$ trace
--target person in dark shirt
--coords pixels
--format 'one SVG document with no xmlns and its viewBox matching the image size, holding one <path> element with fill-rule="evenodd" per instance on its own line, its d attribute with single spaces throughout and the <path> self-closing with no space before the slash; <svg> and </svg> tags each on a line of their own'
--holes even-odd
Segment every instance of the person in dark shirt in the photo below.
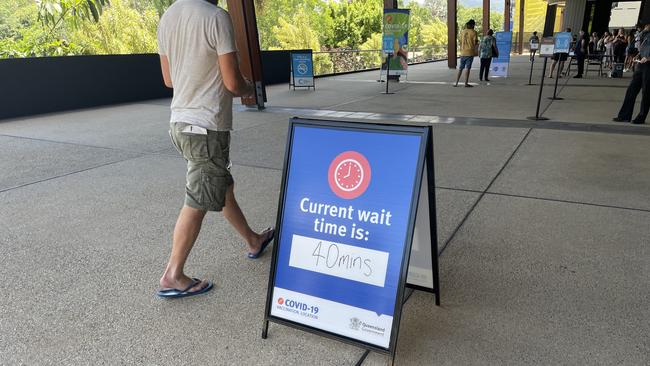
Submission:
<svg viewBox="0 0 650 366">
<path fill-rule="evenodd" d="M 574 52 L 576 58 L 578 70 L 577 75 L 573 78 L 582 78 L 584 70 L 585 59 L 587 52 L 587 41 L 585 37 L 585 31 L 580 31 L 575 45 Z"/>
<path fill-rule="evenodd" d="M 644 124 L 650 108 L 650 19 L 646 18 L 640 23 L 645 27 L 640 36 L 639 58 L 635 61 L 638 65 L 627 90 L 623 104 L 619 112 L 617 117 L 613 119 L 616 122 L 631 122 L 635 124 Z M 637 116 L 632 120 L 636 98 L 642 90 L 642 96 L 641 107 Z"/>
</svg>

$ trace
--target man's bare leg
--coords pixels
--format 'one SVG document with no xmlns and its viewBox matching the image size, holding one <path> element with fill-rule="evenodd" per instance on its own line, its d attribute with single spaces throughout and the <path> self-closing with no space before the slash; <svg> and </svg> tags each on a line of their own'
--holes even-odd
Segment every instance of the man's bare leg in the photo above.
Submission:
<svg viewBox="0 0 650 366">
<path fill-rule="evenodd" d="M 471 85 L 469 83 L 470 73 L 470 69 L 467 69 L 466 71 L 465 82 L 465 86 Z"/>
<path fill-rule="evenodd" d="M 459 69 L 457 74 L 457 78 L 456 81 L 455 86 L 458 86 L 458 84 L 462 75 L 463 70 L 461 69 Z"/>
<path fill-rule="evenodd" d="M 174 230 L 172 252 L 166 269 L 160 281 L 160 285 L 162 289 L 184 289 L 191 284 L 192 279 L 184 274 L 184 266 L 192 248 L 199 234 L 206 212 L 186 206 L 184 206 L 181 210 Z M 208 285 L 207 280 L 202 282 L 191 288 L 190 291 L 197 291 Z"/>
<path fill-rule="evenodd" d="M 228 188 L 226 195 L 226 204 L 223 210 L 223 215 L 244 239 L 246 243 L 248 253 L 257 253 L 260 249 L 263 242 L 269 238 L 272 232 L 267 232 L 260 234 L 258 234 L 251 229 L 235 198 L 234 191 L 234 184 Z"/>
<path fill-rule="evenodd" d="M 557 63 L 557 61 L 553 61 L 551 65 L 549 76 L 549 78 L 553 78 L 554 71 Z"/>
</svg>

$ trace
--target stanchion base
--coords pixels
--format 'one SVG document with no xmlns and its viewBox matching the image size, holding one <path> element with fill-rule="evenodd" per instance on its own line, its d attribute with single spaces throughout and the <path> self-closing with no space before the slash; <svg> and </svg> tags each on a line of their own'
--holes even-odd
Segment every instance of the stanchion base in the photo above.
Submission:
<svg viewBox="0 0 650 366">
<path fill-rule="evenodd" d="M 381 92 L 381 94 L 391 95 L 396 93 L 393 92 Z"/>
<path fill-rule="evenodd" d="M 532 117 L 527 117 L 528 120 L 540 121 L 549 120 L 549 118 L 543 117 L 539 116 L 541 117 L 530 116 Z"/>
<path fill-rule="evenodd" d="M 564 100 L 564 98 L 558 97 L 548 97 L 549 100 Z"/>
</svg>

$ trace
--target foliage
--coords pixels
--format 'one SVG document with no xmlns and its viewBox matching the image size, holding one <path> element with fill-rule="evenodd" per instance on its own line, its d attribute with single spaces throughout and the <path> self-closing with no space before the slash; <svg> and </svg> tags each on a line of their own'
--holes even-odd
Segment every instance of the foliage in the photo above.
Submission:
<svg viewBox="0 0 650 366">
<path fill-rule="evenodd" d="M 156 53 L 156 32 L 159 18 L 175 0 L 0 0 L 0 58 L 91 54 Z M 255 0 L 260 41 L 262 50 L 307 48 L 316 51 L 364 50 L 368 51 L 381 49 L 382 15 L 382 0 Z M 400 0 L 400 6 L 411 9 L 410 49 L 424 49 L 416 56 L 431 57 L 433 46 L 441 48 L 447 44 L 447 0 Z M 382 60 L 379 52 L 351 52 L 331 54 L 316 52 L 315 57 L 315 72 L 320 73 L 333 71 L 336 63 L 336 70 L 343 70 L 359 66 L 377 66 Z M 471 8 L 458 6 L 458 22 L 460 29 L 469 18 L 475 18 L 480 31 L 482 14 L 481 8 Z M 491 17 L 491 26 L 495 31 L 503 28 L 503 15 L 495 12 Z M 226 0 L 220 0 L 221 6 L 225 6 Z"/>
<path fill-rule="evenodd" d="M 482 34 L 482 8 L 478 7 L 470 7 L 458 6 L 457 21 L 459 26 L 459 30 L 465 29 L 465 25 L 470 19 L 474 19 L 476 23 L 475 28 L 479 34 Z M 496 32 L 497 31 L 502 31 L 504 28 L 504 15 L 498 12 L 491 12 L 490 17 L 490 29 L 492 29 Z"/>
<path fill-rule="evenodd" d="M 273 28 L 273 31 L 278 43 L 279 47 L 271 47 L 271 49 L 305 49 L 320 50 L 320 45 L 319 41 L 314 31 L 310 28 L 308 16 L 301 10 L 293 18 L 293 22 L 290 23 L 283 18 L 278 19 L 278 25 Z M 327 55 L 321 54 L 317 54 L 314 58 L 314 71 L 317 73 L 325 73 L 332 69 L 332 63 Z"/>
<path fill-rule="evenodd" d="M 159 18 L 157 10 L 152 7 L 145 8 L 141 13 L 129 6 L 128 0 L 111 0 L 112 4 L 97 23 L 86 22 L 81 24 L 76 31 L 71 34 L 71 38 L 92 54 L 115 54 L 138 53 L 157 53 L 157 29 Z"/>
<path fill-rule="evenodd" d="M 36 0 L 38 11 L 38 20 L 47 28 L 52 32 L 56 30 L 65 20 L 76 27 L 83 21 L 90 20 L 97 22 L 105 6 L 109 5 L 109 0 Z"/>
</svg>

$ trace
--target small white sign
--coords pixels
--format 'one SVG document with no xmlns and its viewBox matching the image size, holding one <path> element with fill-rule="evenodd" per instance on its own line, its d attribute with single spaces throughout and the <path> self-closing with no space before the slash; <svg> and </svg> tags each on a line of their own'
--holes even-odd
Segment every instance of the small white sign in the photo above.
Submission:
<svg viewBox="0 0 650 366">
<path fill-rule="evenodd" d="M 554 53 L 554 45 L 552 44 L 542 44 L 540 50 L 540 55 L 543 56 L 552 56 Z"/>
<path fill-rule="evenodd" d="M 383 314 L 378 314 L 364 309 L 311 296 L 277 287 L 275 287 L 273 293 L 271 314 L 278 317 L 316 328 L 331 332 L 386 348 L 389 347 L 392 327 L 393 317 Z"/>
<path fill-rule="evenodd" d="M 389 253 L 360 247 L 297 235 L 293 235 L 289 265 L 293 267 L 377 286 L 384 287 L 388 263 Z"/>
</svg>

